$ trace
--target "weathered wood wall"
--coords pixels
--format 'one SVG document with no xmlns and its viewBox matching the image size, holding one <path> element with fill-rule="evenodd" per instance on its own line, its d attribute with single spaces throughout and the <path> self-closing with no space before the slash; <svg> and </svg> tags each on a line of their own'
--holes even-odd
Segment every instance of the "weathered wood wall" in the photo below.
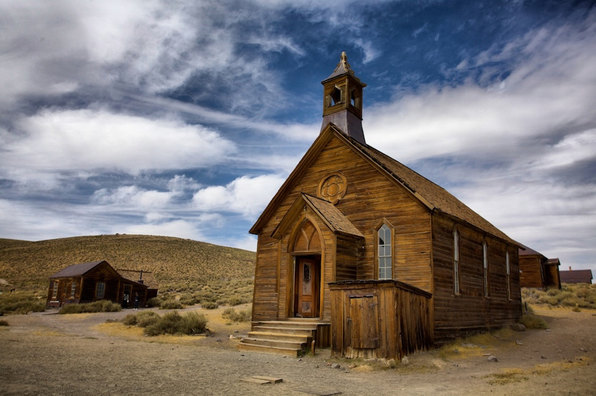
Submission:
<svg viewBox="0 0 596 396">
<path fill-rule="evenodd" d="M 544 266 L 546 259 L 543 260 L 540 255 L 519 255 L 520 279 L 520 287 L 543 288 L 545 287 L 544 270 Z"/>
<path fill-rule="evenodd" d="M 417 350 L 425 349 L 432 345 L 433 341 L 431 318 L 430 294 L 401 282 L 389 280 L 379 281 L 372 280 L 368 281 L 353 281 L 335 282 L 330 285 L 333 316 L 331 320 L 331 345 L 333 354 L 353 358 L 359 357 L 372 358 L 400 359 L 404 356 Z"/>
<path fill-rule="evenodd" d="M 433 293 L 434 315 L 434 340 L 440 342 L 444 340 L 469 333 L 501 326 L 515 322 L 521 315 L 521 297 L 519 281 L 518 247 L 496 239 L 441 215 L 434 215 L 433 226 L 434 289 Z M 459 294 L 455 294 L 454 281 L 454 245 L 453 230 L 456 225 L 460 236 L 460 258 L 459 262 L 460 284 Z M 488 250 L 488 296 L 484 296 L 483 241 L 486 241 Z M 510 295 L 508 295 L 505 252 L 508 251 L 510 264 L 509 287 Z"/>
</svg>

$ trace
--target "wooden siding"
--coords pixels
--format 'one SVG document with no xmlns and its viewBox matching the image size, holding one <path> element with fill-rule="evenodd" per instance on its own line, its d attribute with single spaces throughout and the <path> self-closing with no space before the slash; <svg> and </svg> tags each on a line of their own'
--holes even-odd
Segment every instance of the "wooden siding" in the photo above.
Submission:
<svg viewBox="0 0 596 396">
<path fill-rule="evenodd" d="M 544 266 L 546 259 L 542 260 L 540 255 L 519 255 L 520 277 L 520 287 L 539 288 L 545 288 L 544 273 Z"/>
<path fill-rule="evenodd" d="M 469 333 L 501 326 L 515 322 L 521 315 L 521 298 L 519 282 L 518 247 L 493 238 L 444 216 L 434 215 L 433 220 L 433 268 L 434 288 L 433 293 L 435 341 L 440 341 Z M 460 286 L 459 294 L 455 294 L 453 260 L 454 245 L 453 230 L 457 227 L 459 237 L 460 258 L 459 262 Z M 484 278 L 482 245 L 485 240 L 488 250 L 488 297 L 484 297 Z M 505 251 L 509 251 L 510 269 L 510 297 L 508 295 Z"/>
<path fill-rule="evenodd" d="M 430 294 L 401 282 L 386 280 L 384 281 L 354 281 L 336 282 L 331 284 L 331 298 L 333 315 L 331 321 L 332 354 L 348 357 L 399 359 L 408 354 L 431 346 L 433 342 L 431 319 Z"/>
<path fill-rule="evenodd" d="M 431 232 L 429 211 L 400 185 L 356 153 L 334 135 L 330 135 L 329 140 L 310 166 L 294 179 L 293 184 L 260 230 L 255 273 L 255 285 L 253 305 L 253 320 L 264 320 L 281 318 L 288 314 L 288 297 L 293 279 L 292 256 L 288 249 L 291 231 L 287 231 L 279 240 L 271 237 L 272 233 L 301 193 L 317 196 L 321 180 L 333 173 L 339 172 L 347 179 L 347 192 L 336 206 L 365 237 L 360 246 L 354 243 L 347 243 L 347 239 L 339 235 L 327 232 L 328 228 L 318 221 L 323 236 L 322 263 L 322 277 L 325 283 L 354 276 L 354 258 L 348 258 L 351 252 L 364 247 L 358 254 L 356 279 L 376 279 L 376 230 L 383 218 L 393 225 L 394 269 L 394 278 L 430 292 L 432 288 L 431 263 Z M 331 308 L 329 300 L 325 298 L 329 290 L 326 284 L 323 289 L 322 309 L 325 317 L 329 317 Z M 316 215 L 312 214 L 312 222 L 317 224 Z"/>
</svg>

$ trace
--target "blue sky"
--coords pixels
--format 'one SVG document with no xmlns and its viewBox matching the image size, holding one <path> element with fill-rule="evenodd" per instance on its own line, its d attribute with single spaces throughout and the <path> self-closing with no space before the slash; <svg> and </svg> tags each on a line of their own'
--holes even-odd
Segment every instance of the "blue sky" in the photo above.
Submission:
<svg viewBox="0 0 596 396">
<path fill-rule="evenodd" d="M 591 2 L 571 1 L 303 1 L 299 0 L 189 1 L 0 1 L 0 237 L 33 240 L 80 235 L 138 233 L 176 236 L 254 250 L 257 241 L 247 231 L 318 134 L 322 117 L 322 82 L 333 70 L 344 50 L 352 67 L 367 86 L 364 95 L 364 128 L 367 142 L 440 184 L 513 238 L 550 257 L 560 257 L 564 268 L 596 268 L 596 10 Z"/>
</svg>

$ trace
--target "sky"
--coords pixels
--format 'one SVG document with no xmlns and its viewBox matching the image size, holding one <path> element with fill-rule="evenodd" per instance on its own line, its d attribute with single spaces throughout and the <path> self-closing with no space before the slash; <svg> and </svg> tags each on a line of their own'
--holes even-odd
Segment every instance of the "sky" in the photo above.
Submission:
<svg viewBox="0 0 596 396">
<path fill-rule="evenodd" d="M 73 236 L 123 233 L 166 235 L 255 250 L 257 238 L 247 232 L 319 133 L 322 116 L 322 81 L 333 71 L 343 50 L 360 80 L 365 81 L 363 126 L 367 142 L 442 186 L 514 239 L 549 257 L 560 257 L 563 269 L 596 269 L 596 8 L 592 1 L 508 1 L 258 0 L 0 1 L 0 238 L 39 240 Z"/>
</svg>

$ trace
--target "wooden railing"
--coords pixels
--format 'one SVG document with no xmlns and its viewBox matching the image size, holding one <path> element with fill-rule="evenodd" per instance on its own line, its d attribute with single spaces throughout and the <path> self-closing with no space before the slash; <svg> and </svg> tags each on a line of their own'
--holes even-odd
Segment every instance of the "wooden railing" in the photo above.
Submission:
<svg viewBox="0 0 596 396">
<path fill-rule="evenodd" d="M 400 359 L 407 354 L 430 347 L 433 342 L 433 335 L 430 300 L 431 294 L 405 283 L 393 280 L 355 280 L 330 283 L 331 296 L 331 345 L 333 354 L 353 358 L 357 357 L 370 358 Z"/>
</svg>

